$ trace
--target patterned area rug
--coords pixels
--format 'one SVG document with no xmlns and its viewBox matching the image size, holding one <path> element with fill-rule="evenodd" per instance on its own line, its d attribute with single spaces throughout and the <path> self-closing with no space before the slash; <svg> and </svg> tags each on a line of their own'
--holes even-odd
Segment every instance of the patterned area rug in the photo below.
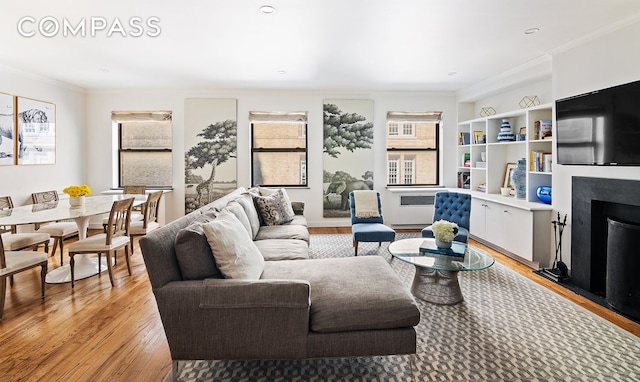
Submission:
<svg viewBox="0 0 640 382">
<path fill-rule="evenodd" d="M 421 322 L 417 328 L 418 342 L 416 355 L 327 359 L 298 361 L 180 361 L 179 381 L 608 381 L 640 381 L 640 339 L 628 333 L 501 265 L 497 264 L 482 271 L 460 272 L 459 279 L 464 297 L 463 303 L 451 306 L 440 306 L 417 300 L 421 313 Z M 310 249 L 312 258 L 353 256 L 351 235 L 312 235 Z M 376 243 L 360 243 L 359 256 L 384 256 L 409 288 L 415 272 L 413 266 L 390 257 L 384 243 L 380 249 Z M 399 234 L 397 239 L 413 237 L 417 234 Z"/>
</svg>

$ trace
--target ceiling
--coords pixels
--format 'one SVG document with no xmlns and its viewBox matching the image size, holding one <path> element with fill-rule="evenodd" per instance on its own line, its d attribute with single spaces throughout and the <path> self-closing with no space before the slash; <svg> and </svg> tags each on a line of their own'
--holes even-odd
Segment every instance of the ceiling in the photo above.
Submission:
<svg viewBox="0 0 640 382">
<path fill-rule="evenodd" d="M 116 0 L 104 1 L 68 0 L 22 0 L 4 3 L 0 17 L 0 64 L 51 78 L 86 89 L 154 88 L 418 91 L 457 91 L 507 71 L 521 67 L 581 42 L 640 19 L 640 1 L 636 0 L 336 0 L 185 0 L 181 2 L 158 0 Z M 139 30 L 129 27 L 130 20 L 141 20 L 142 36 L 131 36 Z M 80 29 L 63 36 L 65 20 L 72 29 L 85 25 L 84 37 Z M 106 27 L 91 36 L 91 23 L 106 22 Z M 258 9 L 266 3 L 276 8 L 275 14 L 263 14 Z M 639 44 L 640 36 L 629 36 L 629 44 Z M 528 28 L 539 28 L 538 33 L 524 34 Z M 145 26 L 148 20 L 156 27 Z M 23 20 L 21 33 L 17 26 Z"/>
</svg>

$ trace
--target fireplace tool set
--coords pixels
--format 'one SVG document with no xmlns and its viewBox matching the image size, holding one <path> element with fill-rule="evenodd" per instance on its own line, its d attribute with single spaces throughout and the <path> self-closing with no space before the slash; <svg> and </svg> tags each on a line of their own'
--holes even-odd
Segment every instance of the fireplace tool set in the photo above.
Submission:
<svg viewBox="0 0 640 382">
<path fill-rule="evenodd" d="M 566 225 L 567 214 L 564 215 L 564 219 L 561 220 L 559 211 L 558 213 L 557 220 L 552 221 L 554 229 L 554 239 L 555 255 L 552 267 L 543 269 L 542 274 L 556 282 L 567 281 L 569 278 L 567 265 L 562 260 L 562 236 L 564 228 Z"/>
</svg>

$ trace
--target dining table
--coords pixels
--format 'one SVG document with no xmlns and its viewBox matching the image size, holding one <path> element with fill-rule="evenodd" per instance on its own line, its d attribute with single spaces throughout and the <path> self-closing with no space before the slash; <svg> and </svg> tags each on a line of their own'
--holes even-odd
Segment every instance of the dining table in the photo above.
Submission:
<svg viewBox="0 0 640 382">
<path fill-rule="evenodd" d="M 0 225 L 20 225 L 39 224 L 62 220 L 74 220 L 77 225 L 79 240 L 86 239 L 89 222 L 92 216 L 105 214 L 110 212 L 114 201 L 130 198 L 134 198 L 133 206 L 142 205 L 146 200 L 146 195 L 128 195 L 86 196 L 84 205 L 76 207 L 70 205 L 68 199 L 61 199 L 56 201 L 20 206 L 0 211 Z M 99 266 L 98 258 L 83 254 L 76 257 L 74 269 L 74 275 L 76 280 L 96 275 L 107 269 L 106 263 Z M 69 265 L 64 265 L 47 272 L 46 283 L 60 283 L 71 282 L 71 273 Z"/>
</svg>

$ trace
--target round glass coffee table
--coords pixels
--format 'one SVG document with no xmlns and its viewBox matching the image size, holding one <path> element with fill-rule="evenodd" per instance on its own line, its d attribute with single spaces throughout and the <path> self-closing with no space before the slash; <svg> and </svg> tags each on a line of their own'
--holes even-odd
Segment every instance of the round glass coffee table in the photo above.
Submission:
<svg viewBox="0 0 640 382">
<path fill-rule="evenodd" d="M 421 246 L 425 240 L 435 241 L 429 238 L 412 238 L 395 241 L 388 246 L 388 250 L 393 257 L 415 266 L 416 270 L 411 290 L 414 296 L 426 301 L 437 304 L 450 305 L 461 302 L 463 298 L 458 279 L 458 271 L 472 271 L 485 269 L 493 265 L 495 261 L 493 257 L 485 251 L 472 246 L 467 246 L 464 257 L 420 251 Z"/>
</svg>

